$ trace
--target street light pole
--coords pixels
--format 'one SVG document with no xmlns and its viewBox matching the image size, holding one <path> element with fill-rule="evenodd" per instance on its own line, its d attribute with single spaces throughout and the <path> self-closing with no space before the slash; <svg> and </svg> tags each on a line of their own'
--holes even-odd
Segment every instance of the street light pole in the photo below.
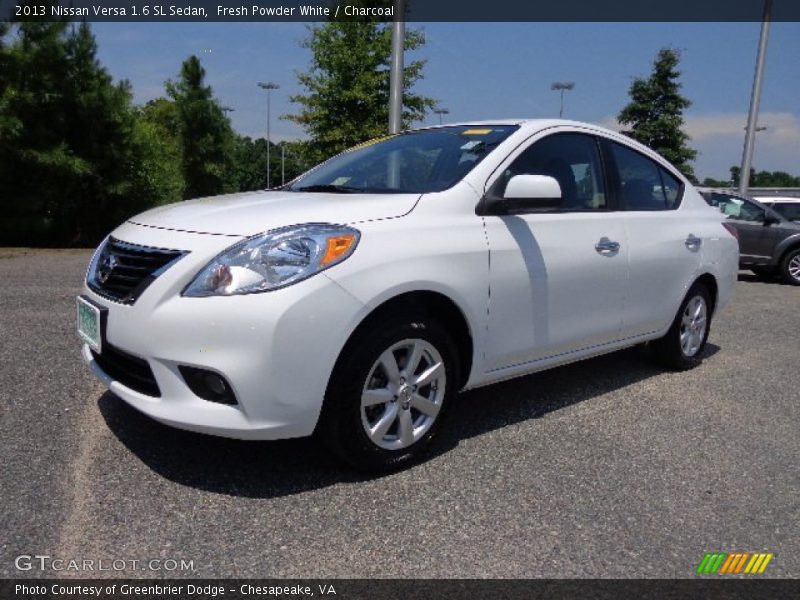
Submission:
<svg viewBox="0 0 800 600">
<path fill-rule="evenodd" d="M 271 107 L 271 90 L 279 89 L 279 85 L 272 82 L 259 82 L 258 86 L 267 91 L 267 132 L 266 136 L 267 150 L 267 189 L 271 189 L 271 181 L 270 148 L 270 127 L 271 117 L 270 113 Z"/>
<path fill-rule="evenodd" d="M 395 0 L 394 6 L 395 10 L 395 15 L 392 27 L 391 50 L 390 93 L 389 118 L 389 134 L 395 134 L 400 132 L 402 125 L 403 87 L 405 25 L 404 18 L 404 0 Z"/>
<path fill-rule="evenodd" d="M 439 115 L 439 124 L 442 125 L 443 123 L 443 118 L 442 120 L 443 115 L 448 115 L 450 111 L 446 108 L 438 108 L 433 110 L 434 113 Z"/>
<path fill-rule="evenodd" d="M 563 118 L 564 102 L 564 92 L 572 90 L 575 86 L 575 82 L 555 82 L 551 84 L 551 90 L 556 91 L 560 91 L 560 105 L 559 118 Z"/>
<path fill-rule="evenodd" d="M 765 0 L 763 17 L 755 73 L 751 96 L 740 175 L 739 190 L 740 194 L 746 194 L 749 186 L 755 137 L 763 79 L 763 74 L 765 62 L 771 15 L 772 0 Z"/>
</svg>

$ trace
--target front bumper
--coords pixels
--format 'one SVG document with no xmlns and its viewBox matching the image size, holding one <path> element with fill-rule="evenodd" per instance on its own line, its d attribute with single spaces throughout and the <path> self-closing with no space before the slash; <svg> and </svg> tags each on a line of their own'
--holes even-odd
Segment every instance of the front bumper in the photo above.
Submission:
<svg viewBox="0 0 800 600">
<path fill-rule="evenodd" d="M 346 340 L 368 309 L 323 273 L 289 287 L 267 293 L 228 297 L 184 298 L 179 293 L 208 261 L 237 239 L 161 230 L 126 224 L 114 233 L 115 237 L 137 244 L 189 250 L 189 254 L 159 276 L 132 306 L 105 299 L 86 287 L 83 293 L 96 304 L 108 309 L 105 342 L 148 363 L 162 395 L 158 397 L 145 395 L 112 378 L 96 361 L 86 345 L 81 354 L 95 375 L 118 396 L 137 409 L 162 423 L 184 429 L 240 439 L 275 439 L 311 435 L 316 425 L 331 371 Z M 179 366 L 195 367 L 217 372 L 226 378 L 238 401 L 232 407 L 205 400 L 193 394 L 179 370 Z"/>
</svg>

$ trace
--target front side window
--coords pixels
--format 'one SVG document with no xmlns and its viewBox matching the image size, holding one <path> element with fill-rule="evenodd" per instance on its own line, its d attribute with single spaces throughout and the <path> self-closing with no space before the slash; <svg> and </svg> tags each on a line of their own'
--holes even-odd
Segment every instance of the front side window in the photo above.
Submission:
<svg viewBox="0 0 800 600">
<path fill-rule="evenodd" d="M 572 211 L 602 210 L 607 208 L 607 199 L 600 157 L 596 140 L 588 135 L 573 133 L 560 133 L 543 138 L 530 146 L 505 169 L 493 187 L 493 194 L 501 197 L 510 178 L 522 174 L 551 176 L 560 184 L 562 198 L 559 210 Z"/>
<path fill-rule="evenodd" d="M 502 142 L 519 127 L 513 125 L 481 126 L 444 127 L 401 134 L 363 144 L 334 157 L 316 168 L 301 176 L 286 188 L 290 191 L 356 193 L 427 193 L 445 190 L 459 181 Z"/>
<path fill-rule="evenodd" d="M 620 144 L 610 142 L 619 177 L 622 205 L 626 210 L 639 211 L 651 211 L 675 208 L 680 197 L 682 186 L 679 180 L 652 160 L 639 153 Z"/>
<path fill-rule="evenodd" d="M 716 207 L 728 218 L 733 220 L 757 222 L 763 222 L 765 218 L 765 211 L 761 208 L 746 199 L 719 193 L 713 192 L 704 194 L 711 206 Z"/>
</svg>

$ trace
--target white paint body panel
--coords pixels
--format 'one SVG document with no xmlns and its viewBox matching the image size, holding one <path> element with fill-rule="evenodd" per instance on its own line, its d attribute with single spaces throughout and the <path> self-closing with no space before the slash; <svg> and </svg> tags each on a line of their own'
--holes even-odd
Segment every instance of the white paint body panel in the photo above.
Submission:
<svg viewBox="0 0 800 600">
<path fill-rule="evenodd" d="M 314 222 L 351 223 L 401 216 L 411 211 L 419 198 L 419 194 L 348 195 L 327 193 L 304 194 L 276 191 L 260 191 L 197 199 L 154 208 L 131 219 L 136 224 L 176 230 L 223 235 L 250 236 L 282 226 Z"/>
<path fill-rule="evenodd" d="M 107 300 L 86 287 L 83 294 L 108 310 L 107 340 L 113 345 L 148 362 L 162 391 L 160 399 L 135 392 L 103 373 L 85 346 L 83 356 L 96 375 L 116 394 L 141 411 L 162 422 L 186 429 L 244 439 L 270 439 L 310 435 L 316 426 L 331 371 L 347 339 L 372 310 L 404 292 L 433 291 L 450 298 L 465 318 L 472 338 L 473 356 L 465 387 L 474 387 L 617 349 L 660 336 L 666 331 L 692 281 L 706 273 L 715 277 L 718 287 L 717 310 L 729 301 L 738 268 L 737 242 L 721 225 L 722 218 L 688 185 L 680 210 L 645 214 L 628 212 L 547 214 L 494 217 L 477 216 L 474 209 L 498 168 L 539 137 L 557 130 L 590 132 L 627 143 L 665 165 L 662 159 L 615 133 L 573 122 L 527 121 L 459 183 L 444 192 L 423 195 L 303 194 L 288 192 L 258 192 L 180 203 L 145 212 L 112 232 L 115 238 L 135 244 L 190 251 L 158 277 L 132 306 Z M 273 292 L 229 297 L 185 298 L 179 293 L 212 258 L 244 237 L 279 227 L 312 222 L 351 224 L 361 231 L 360 245 L 349 259 L 313 277 Z M 203 400 L 192 393 L 178 371 L 178 364 L 205 368 L 226 375 L 240 404 L 227 407 Z M 600 256 L 593 246 L 602 236 L 621 243 L 616 256 Z M 683 244 L 689 233 L 702 239 L 701 249 L 691 252 Z"/>
<path fill-rule="evenodd" d="M 486 354 L 488 370 L 496 370 L 615 341 L 620 337 L 627 280 L 627 247 L 624 224 L 616 214 L 574 213 L 486 217 L 487 236 L 490 244 L 491 267 L 490 284 L 491 293 Z M 601 256 L 593 246 L 603 237 L 619 242 L 622 248 L 615 256 Z"/>
</svg>

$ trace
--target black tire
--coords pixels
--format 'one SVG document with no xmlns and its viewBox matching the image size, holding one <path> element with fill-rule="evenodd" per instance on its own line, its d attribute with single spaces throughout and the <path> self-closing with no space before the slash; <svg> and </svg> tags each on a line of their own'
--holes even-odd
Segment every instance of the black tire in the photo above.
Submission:
<svg viewBox="0 0 800 600">
<path fill-rule="evenodd" d="M 711 301 L 711 295 L 707 287 L 701 283 L 695 283 L 688 292 L 682 303 L 671 326 L 666 335 L 651 344 L 653 355 L 657 362 L 666 367 L 677 370 L 687 370 L 698 366 L 701 362 L 710 330 L 713 308 Z M 702 340 L 696 351 L 689 355 L 684 350 L 681 339 L 681 334 L 684 329 L 683 318 L 688 305 L 697 297 L 701 297 L 706 306 L 705 329 L 702 335 Z"/>
<path fill-rule="evenodd" d="M 458 354 L 451 337 L 439 323 L 423 312 L 408 312 L 381 320 L 374 320 L 357 332 L 344 348 L 331 377 L 319 421 L 317 432 L 323 443 L 345 461 L 358 470 L 373 472 L 382 472 L 399 469 L 414 463 L 424 456 L 452 409 L 460 379 Z M 362 417 L 361 397 L 368 377 L 374 376 L 373 367 L 384 352 L 400 342 L 411 339 L 418 339 L 428 343 L 438 352 L 444 366 L 445 382 L 440 407 L 426 433 L 409 446 L 395 450 L 381 447 L 368 436 Z M 375 409 L 389 411 L 389 404 Z M 400 411 L 406 403 L 397 405 Z"/>
<path fill-rule="evenodd" d="M 795 248 L 786 253 L 782 261 L 780 272 L 782 280 L 786 283 L 791 285 L 800 286 L 800 273 L 798 276 L 794 276 L 791 271 L 797 268 L 800 261 L 800 248 Z"/>
</svg>

